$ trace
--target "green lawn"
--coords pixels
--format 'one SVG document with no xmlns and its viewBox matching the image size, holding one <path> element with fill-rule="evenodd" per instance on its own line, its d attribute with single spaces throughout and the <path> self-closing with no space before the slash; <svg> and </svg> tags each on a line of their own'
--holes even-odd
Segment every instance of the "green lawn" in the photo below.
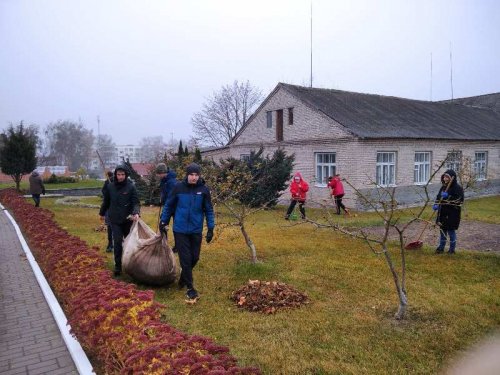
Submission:
<svg viewBox="0 0 500 375">
<path fill-rule="evenodd" d="M 283 220 L 284 208 L 257 213 L 251 220 L 248 231 L 256 245 L 260 263 L 254 265 L 249 262 L 250 254 L 240 233 L 234 228 L 216 231 L 216 237 L 210 245 L 203 243 L 201 259 L 194 272 L 195 283 L 202 299 L 193 307 L 184 303 L 183 293 L 175 288 L 156 288 L 156 299 L 167 306 L 164 311 L 164 321 L 186 332 L 212 337 L 220 344 L 228 345 L 243 365 L 257 365 L 266 374 L 357 374 L 362 373 L 435 374 L 464 349 L 500 327 L 500 257 L 492 254 L 461 251 L 454 256 L 434 255 L 432 246 L 407 253 L 409 310 L 408 319 L 396 322 L 392 317 L 397 308 L 397 300 L 390 274 L 383 258 L 375 255 L 363 243 L 327 229 L 318 230 L 309 224 L 291 225 Z M 312 302 L 302 308 L 270 315 L 241 311 L 228 297 L 250 279 L 275 280 L 288 283 L 308 294 Z M 42 206 L 53 210 L 60 225 L 93 245 L 99 246 L 111 269 L 112 257 L 104 252 L 106 234 L 93 231 L 99 222 L 97 210 L 54 205 L 54 199 L 42 199 Z M 467 218 L 498 223 L 500 196 L 469 201 L 466 208 Z M 367 223 L 378 224 L 373 213 L 360 213 L 355 217 L 336 219 L 348 226 L 360 226 Z M 151 227 L 156 228 L 158 208 L 144 207 L 141 215 Z M 310 216 L 319 218 L 324 214 L 319 210 L 309 210 Z M 90 198 L 89 203 L 98 203 L 98 198 Z M 125 275 L 122 280 L 132 281 Z"/>
</svg>

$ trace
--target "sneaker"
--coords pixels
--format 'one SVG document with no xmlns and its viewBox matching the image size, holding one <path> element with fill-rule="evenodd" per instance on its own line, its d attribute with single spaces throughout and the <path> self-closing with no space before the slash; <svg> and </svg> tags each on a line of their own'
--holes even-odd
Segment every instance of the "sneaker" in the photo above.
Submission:
<svg viewBox="0 0 500 375">
<path fill-rule="evenodd" d="M 119 269 L 115 269 L 114 272 L 114 276 L 120 276 L 121 274 L 121 270 Z"/>
<path fill-rule="evenodd" d="M 113 247 L 111 246 L 109 246 L 106 248 L 106 252 L 110 253 L 113 252 Z"/>
<path fill-rule="evenodd" d="M 436 247 L 435 253 L 438 254 L 442 254 L 444 251 L 444 249 L 439 247 L 437 249 Z"/>
<path fill-rule="evenodd" d="M 289 220 L 289 216 L 285 216 L 284 218 L 285 220 Z"/>
<path fill-rule="evenodd" d="M 190 289 L 189 288 L 186 294 L 186 297 L 188 301 L 196 301 L 199 297 L 197 291 L 193 288 Z"/>
<path fill-rule="evenodd" d="M 455 254 L 456 253 L 455 250 L 450 250 L 446 253 L 451 254 Z"/>
</svg>

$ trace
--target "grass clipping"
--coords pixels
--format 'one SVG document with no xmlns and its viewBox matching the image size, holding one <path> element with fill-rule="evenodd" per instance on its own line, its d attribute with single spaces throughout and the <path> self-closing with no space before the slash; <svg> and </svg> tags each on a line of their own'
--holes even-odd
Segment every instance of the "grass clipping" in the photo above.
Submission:
<svg viewBox="0 0 500 375">
<path fill-rule="evenodd" d="M 297 308 L 310 302 L 306 294 L 300 292 L 287 284 L 274 281 L 249 280 L 247 284 L 232 293 L 231 299 L 235 301 L 238 307 L 254 312 L 261 312 L 267 314 L 271 314 L 275 313 L 279 310 Z"/>
</svg>

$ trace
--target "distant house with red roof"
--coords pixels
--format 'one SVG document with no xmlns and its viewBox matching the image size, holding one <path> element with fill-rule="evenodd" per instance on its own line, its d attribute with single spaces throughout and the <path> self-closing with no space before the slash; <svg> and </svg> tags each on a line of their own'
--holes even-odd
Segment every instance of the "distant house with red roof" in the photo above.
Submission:
<svg viewBox="0 0 500 375">
<path fill-rule="evenodd" d="M 131 163 L 132 168 L 142 177 L 144 177 L 148 176 L 152 169 L 154 169 L 155 165 L 152 163 Z"/>
</svg>

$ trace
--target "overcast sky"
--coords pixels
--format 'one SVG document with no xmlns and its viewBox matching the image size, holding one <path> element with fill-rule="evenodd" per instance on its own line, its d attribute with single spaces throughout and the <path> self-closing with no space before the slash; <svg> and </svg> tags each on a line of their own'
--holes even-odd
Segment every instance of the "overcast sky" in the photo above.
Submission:
<svg viewBox="0 0 500 375">
<path fill-rule="evenodd" d="M 0 0 L 0 129 L 22 120 L 43 127 L 58 120 L 80 120 L 97 135 L 97 115 L 101 120 L 100 133 L 111 135 L 117 144 L 138 143 L 141 137 L 162 135 L 166 142 L 172 137 L 188 139 L 192 135 L 191 117 L 212 93 L 235 80 L 249 81 L 266 95 L 280 82 L 309 86 L 310 77 L 310 0 L 182 0 L 172 1 L 80 0 Z M 500 91 L 500 0 L 439 0 L 359 1 L 313 0 L 313 86 L 426 100 L 431 98 L 431 52 L 433 65 L 432 100 L 451 98 L 450 71 L 450 44 L 452 52 L 454 97 L 465 97 Z"/>
</svg>

